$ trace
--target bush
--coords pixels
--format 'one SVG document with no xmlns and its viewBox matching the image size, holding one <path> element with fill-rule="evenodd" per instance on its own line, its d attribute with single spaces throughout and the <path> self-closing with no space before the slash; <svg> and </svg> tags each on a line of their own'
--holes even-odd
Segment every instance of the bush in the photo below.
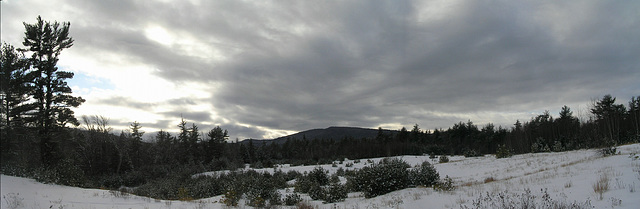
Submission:
<svg viewBox="0 0 640 209">
<path fill-rule="evenodd" d="M 325 170 L 321 167 L 315 167 L 308 175 L 311 180 L 318 183 L 319 185 L 323 186 L 328 184 L 329 182 L 329 180 L 328 171 Z"/>
<path fill-rule="evenodd" d="M 246 193 L 247 199 L 247 205 L 255 207 L 263 207 L 267 205 L 281 205 L 281 196 L 269 175 L 266 175 L 269 173 L 264 173 L 263 175 L 249 176 L 246 182 L 247 189 Z"/>
<path fill-rule="evenodd" d="M 83 170 L 78 167 L 71 159 L 63 159 L 53 168 L 49 169 L 39 168 L 34 171 L 33 178 L 38 181 L 44 183 L 50 183 L 78 187 L 83 187 L 87 181 L 84 174 Z"/>
<path fill-rule="evenodd" d="M 599 154 L 604 157 L 608 156 L 615 155 L 617 151 L 617 148 L 614 146 L 608 146 L 603 148 L 602 148 L 599 150 L 598 151 Z"/>
<path fill-rule="evenodd" d="M 410 182 L 408 169 L 410 166 L 405 161 L 395 158 L 385 158 L 378 163 L 365 167 L 358 171 L 355 177 L 351 178 L 351 187 L 357 191 L 362 191 L 367 199 L 369 198 L 384 194 L 401 189 L 407 188 Z"/>
<path fill-rule="evenodd" d="M 343 201 L 346 199 L 348 194 L 347 189 L 345 186 L 338 183 L 332 183 L 325 191 L 324 198 L 321 199 L 325 201 L 325 202 L 330 203 L 338 202 Z"/>
<path fill-rule="evenodd" d="M 451 191 L 455 189 L 454 185 L 453 184 L 453 180 L 448 176 L 445 177 L 445 178 L 440 181 L 439 181 L 434 185 L 433 186 L 435 190 L 442 191 Z"/>
<path fill-rule="evenodd" d="M 343 176 L 345 175 L 345 171 L 341 166 L 336 172 L 336 176 Z"/>
<path fill-rule="evenodd" d="M 444 156 L 440 156 L 439 161 L 439 163 L 445 163 L 449 162 L 449 158 L 447 156 L 443 155 Z"/>
<path fill-rule="evenodd" d="M 498 145 L 498 147 L 496 151 L 496 158 L 507 158 L 512 156 L 512 152 L 511 149 L 507 148 L 506 145 Z"/>
<path fill-rule="evenodd" d="M 302 199 L 299 194 L 294 193 L 293 194 L 289 194 L 285 196 L 284 200 L 284 204 L 288 206 L 292 206 L 297 204 L 302 201 Z"/>
<path fill-rule="evenodd" d="M 560 152 L 565 151 L 565 148 L 560 141 L 555 141 L 553 146 L 552 147 L 552 151 L 555 152 Z"/>
<path fill-rule="evenodd" d="M 221 201 L 223 203 L 228 206 L 238 206 L 239 199 L 241 198 L 241 194 L 239 194 L 234 190 L 229 190 L 227 191 L 226 191 Z"/>
<path fill-rule="evenodd" d="M 410 175 L 411 182 L 413 185 L 420 186 L 429 187 L 435 184 L 439 179 L 439 174 L 435 169 L 428 161 L 424 161 L 421 165 L 411 170 Z"/>
<path fill-rule="evenodd" d="M 476 150 L 472 149 L 465 149 L 465 151 L 463 153 L 464 156 L 467 157 L 477 157 L 482 156 L 482 154 L 477 152 Z"/>
</svg>

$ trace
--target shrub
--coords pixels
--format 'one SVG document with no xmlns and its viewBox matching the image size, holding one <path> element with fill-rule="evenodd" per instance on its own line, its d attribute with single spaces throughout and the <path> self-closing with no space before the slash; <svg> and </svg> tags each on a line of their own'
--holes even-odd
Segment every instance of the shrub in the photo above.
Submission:
<svg viewBox="0 0 640 209">
<path fill-rule="evenodd" d="M 608 146 L 603 148 L 602 147 L 599 151 L 598 149 L 598 153 L 604 157 L 608 156 L 615 155 L 617 151 L 617 148 L 614 146 Z"/>
<path fill-rule="evenodd" d="M 341 166 L 336 172 L 336 176 L 343 176 L 345 175 L 345 171 Z"/>
<path fill-rule="evenodd" d="M 297 204 L 302 201 L 302 200 L 299 194 L 293 193 L 294 194 L 289 194 L 285 196 L 284 200 L 284 204 L 288 206 L 292 206 Z"/>
<path fill-rule="evenodd" d="M 238 203 L 241 196 L 241 194 L 239 194 L 234 190 L 229 190 L 227 191 L 226 191 L 221 201 L 223 203 L 228 206 L 238 206 Z"/>
<path fill-rule="evenodd" d="M 74 161 L 70 159 L 62 159 L 55 168 L 48 169 L 40 168 L 35 170 L 33 178 L 40 182 L 45 183 L 50 183 L 71 186 L 79 187 L 83 187 L 86 181 L 84 173 Z"/>
<path fill-rule="evenodd" d="M 506 145 L 498 145 L 498 147 L 496 151 L 496 158 L 507 158 L 512 156 L 512 152 L 511 149 L 507 148 Z"/>
<path fill-rule="evenodd" d="M 453 180 L 448 176 L 446 176 L 443 180 L 439 181 L 434 185 L 433 186 L 435 190 L 442 191 L 451 191 L 455 189 L 454 185 L 453 184 Z"/>
<path fill-rule="evenodd" d="M 410 166 L 405 161 L 395 158 L 385 158 L 378 163 L 362 168 L 352 180 L 351 185 L 357 187 L 353 189 L 363 192 L 366 199 L 408 187 L 410 182 L 408 169 Z"/>
<path fill-rule="evenodd" d="M 440 156 L 439 161 L 439 163 L 445 163 L 449 162 L 449 158 L 447 156 L 443 155 L 444 156 Z"/>
<path fill-rule="evenodd" d="M 301 173 L 295 170 L 291 170 L 286 173 L 286 180 L 288 181 L 301 177 L 302 175 Z"/>
<path fill-rule="evenodd" d="M 421 165 L 411 170 L 410 175 L 411 183 L 414 185 L 420 186 L 429 187 L 435 184 L 439 179 L 439 174 L 435 169 L 428 161 L 424 161 Z"/>
<path fill-rule="evenodd" d="M 308 175 L 311 181 L 317 182 L 320 186 L 326 185 L 330 182 L 329 181 L 328 171 L 325 170 L 321 167 L 315 167 Z"/>
<path fill-rule="evenodd" d="M 320 200 L 325 198 L 325 192 L 323 188 L 316 182 L 312 182 L 314 183 L 310 186 L 308 193 L 310 197 L 314 200 Z"/>
<path fill-rule="evenodd" d="M 466 149 L 463 153 L 464 156 L 467 157 L 478 157 L 483 155 L 479 153 L 476 150 L 472 149 Z"/>
<path fill-rule="evenodd" d="M 325 202 L 330 203 L 338 202 L 343 201 L 347 198 L 348 193 L 346 188 L 345 186 L 338 183 L 332 183 L 325 191 L 324 198 L 321 199 L 325 201 Z"/>
<path fill-rule="evenodd" d="M 181 186 L 178 190 L 178 199 L 182 201 L 189 201 L 193 200 L 193 199 L 186 188 L 182 187 Z"/>
<path fill-rule="evenodd" d="M 561 142 L 559 141 L 555 141 L 553 146 L 552 147 L 552 151 L 555 152 L 560 152 L 565 151 L 565 149 Z"/>
</svg>

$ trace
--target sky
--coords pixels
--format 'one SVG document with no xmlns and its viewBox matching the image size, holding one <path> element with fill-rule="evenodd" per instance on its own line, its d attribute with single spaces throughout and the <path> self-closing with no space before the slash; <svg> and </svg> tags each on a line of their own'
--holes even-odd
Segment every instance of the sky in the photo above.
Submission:
<svg viewBox="0 0 640 209">
<path fill-rule="evenodd" d="M 509 128 L 517 120 L 526 121 L 546 110 L 556 116 L 563 104 L 569 106 L 577 117 L 587 117 L 589 103 L 607 94 L 617 97 L 617 102 L 626 105 L 631 97 L 640 95 L 640 1 L 586 0 L 582 1 L 528 0 L 463 1 L 459 0 L 397 1 L 242 1 L 235 0 L 143 1 L 2 0 L 1 5 L 1 41 L 21 48 L 24 35 L 24 22 L 34 24 L 39 14 L 46 21 L 71 22 L 70 34 L 75 41 L 73 47 L 62 51 L 58 65 L 61 70 L 75 72 L 75 78 L 68 80 L 75 96 L 80 96 L 87 101 L 74 110 L 77 118 L 83 115 L 101 115 L 110 119 L 110 124 L 115 130 L 125 129 L 136 120 L 151 137 L 159 130 L 176 131 L 181 117 L 205 131 L 217 126 L 228 130 L 231 139 L 274 138 L 310 129 L 334 126 L 398 129 L 418 124 L 422 129 L 447 128 L 458 122 L 470 120 L 480 126 L 489 123 Z"/>
</svg>

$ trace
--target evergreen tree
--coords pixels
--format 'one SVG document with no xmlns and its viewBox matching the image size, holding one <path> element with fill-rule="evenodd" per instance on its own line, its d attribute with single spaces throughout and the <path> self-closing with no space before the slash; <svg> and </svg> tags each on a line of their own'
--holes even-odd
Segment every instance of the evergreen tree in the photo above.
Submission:
<svg viewBox="0 0 640 209">
<path fill-rule="evenodd" d="M 18 155 L 20 148 L 32 147 L 32 145 L 24 144 L 31 140 L 26 140 L 24 132 L 30 132 L 23 128 L 29 125 L 24 123 L 26 117 L 33 113 L 34 108 L 33 103 L 28 102 L 31 89 L 31 85 L 27 73 L 28 63 L 24 55 L 17 50 L 11 45 L 4 43 L 0 52 L 0 97 L 1 101 L 0 110 L 0 135 L 2 147 L 2 160 L 10 159 L 14 156 Z"/>
<path fill-rule="evenodd" d="M 596 116 L 596 122 L 599 126 L 602 132 L 603 137 L 614 142 L 620 142 L 620 123 L 625 112 L 626 112 L 625 107 L 621 104 L 615 104 L 616 98 L 609 95 L 605 95 L 602 99 L 596 102 L 590 111 Z"/>
<path fill-rule="evenodd" d="M 630 125 L 631 131 L 634 134 L 631 138 L 637 142 L 640 140 L 640 96 L 636 97 L 632 97 L 631 101 L 629 103 L 628 120 L 630 121 Z"/>
<path fill-rule="evenodd" d="M 63 127 L 68 123 L 79 125 L 78 120 L 72 115 L 74 114 L 70 107 L 77 107 L 86 100 L 79 97 L 75 97 L 70 95 L 72 91 L 65 80 L 73 78 L 73 72 L 59 71 L 57 66 L 58 58 L 63 49 L 70 48 L 73 44 L 73 40 L 69 35 L 69 29 L 70 23 L 66 22 L 61 25 L 57 21 L 53 23 L 43 20 L 39 15 L 35 24 L 30 24 L 24 23 L 25 29 L 25 36 L 23 44 L 32 55 L 29 61 L 33 70 L 28 73 L 33 79 L 34 88 L 31 94 L 37 106 L 37 117 L 35 117 L 37 125 L 40 129 L 39 133 L 41 138 L 40 145 L 41 159 L 46 166 L 50 166 L 55 163 L 57 149 L 57 145 L 53 142 L 52 137 L 53 132 L 59 127 Z"/>
<path fill-rule="evenodd" d="M 141 153 L 140 155 L 142 144 L 142 136 L 146 133 L 143 131 L 141 131 L 141 124 L 136 121 L 134 121 L 130 126 L 131 134 L 130 134 L 132 142 L 131 143 L 131 150 L 129 156 L 133 156 L 132 165 L 137 166 L 141 165 Z"/>
<path fill-rule="evenodd" d="M 26 113 L 34 109 L 33 105 L 27 102 L 29 98 L 28 94 L 30 93 L 31 87 L 30 80 L 27 74 L 28 63 L 26 58 L 11 45 L 4 43 L 2 46 L 0 62 L 1 66 L 0 77 L 0 97 L 2 100 L 2 105 L 0 108 L 0 113 L 2 116 L 0 119 L 0 125 L 8 127 L 23 126 L 23 122 L 22 117 L 26 117 Z"/>
<path fill-rule="evenodd" d="M 227 130 L 224 130 L 218 126 L 216 126 L 216 127 L 210 130 L 207 134 L 208 139 L 207 144 L 207 158 L 218 158 L 222 156 L 222 151 L 223 153 L 225 143 L 228 138 L 228 134 Z"/>
</svg>

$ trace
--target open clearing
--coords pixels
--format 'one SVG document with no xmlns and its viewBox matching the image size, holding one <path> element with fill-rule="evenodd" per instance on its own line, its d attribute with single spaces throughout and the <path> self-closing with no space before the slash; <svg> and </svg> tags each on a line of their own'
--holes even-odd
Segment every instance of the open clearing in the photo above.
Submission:
<svg viewBox="0 0 640 209">
<path fill-rule="evenodd" d="M 451 161 L 447 163 L 437 163 L 438 159 L 431 159 L 427 156 L 398 156 L 414 167 L 424 161 L 429 161 L 434 164 L 441 177 L 449 176 L 453 179 L 457 188 L 450 192 L 441 192 L 428 188 L 409 188 L 366 200 L 361 193 L 351 193 L 346 201 L 338 203 L 324 204 L 320 201 L 313 201 L 306 195 L 302 195 L 305 203 L 320 208 L 460 208 L 464 206 L 473 208 L 473 202 L 483 196 L 497 197 L 507 195 L 517 196 L 529 191 L 536 202 L 542 202 L 545 194 L 553 200 L 569 203 L 588 203 L 597 208 L 637 208 L 640 203 L 640 162 L 640 143 L 618 147 L 619 154 L 602 158 L 595 150 L 582 150 L 563 152 L 515 155 L 509 158 L 497 159 L 491 155 L 469 158 L 458 156 L 449 157 Z M 159 200 L 106 190 L 77 188 L 65 186 L 43 184 L 30 179 L 1 175 L 2 208 L 185 208 L 227 208 L 220 202 L 221 196 L 191 201 L 175 201 Z M 361 168 L 381 159 L 376 159 L 346 160 L 335 167 L 331 165 L 320 165 L 333 174 L 341 167 L 346 170 Z M 312 170 L 315 166 L 295 166 L 282 165 L 277 168 L 283 171 L 296 170 L 303 172 Z M 291 193 L 293 188 L 279 191 L 284 194 Z M 273 172 L 273 168 L 255 170 Z M 215 175 L 214 171 L 198 175 Z M 240 201 L 240 208 L 245 208 L 244 201 Z M 350 167 L 345 166 L 350 163 L 354 164 Z"/>
</svg>

